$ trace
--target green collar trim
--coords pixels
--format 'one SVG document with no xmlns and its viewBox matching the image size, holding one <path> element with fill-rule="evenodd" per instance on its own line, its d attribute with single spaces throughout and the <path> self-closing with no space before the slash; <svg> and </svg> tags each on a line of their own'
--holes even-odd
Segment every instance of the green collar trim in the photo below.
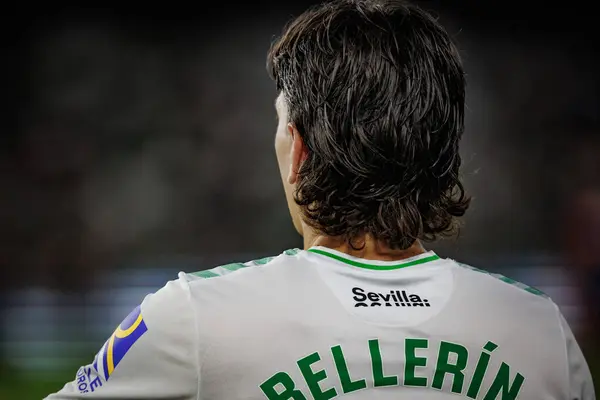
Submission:
<svg viewBox="0 0 600 400">
<path fill-rule="evenodd" d="M 415 256 L 420 258 L 413 257 L 412 260 L 395 264 L 372 264 L 356 261 L 334 253 L 317 248 L 311 248 L 306 251 L 325 256 L 347 264 L 356 267 L 372 270 L 384 271 L 385 270 L 395 270 L 422 264 L 438 260 L 441 258 L 434 253 L 429 252 L 430 255 L 426 257 L 421 256 Z"/>
</svg>

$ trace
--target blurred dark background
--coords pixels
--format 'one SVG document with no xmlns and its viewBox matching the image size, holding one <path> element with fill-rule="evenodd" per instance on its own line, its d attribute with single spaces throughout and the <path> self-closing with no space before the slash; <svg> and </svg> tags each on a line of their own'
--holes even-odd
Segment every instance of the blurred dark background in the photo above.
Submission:
<svg viewBox="0 0 600 400">
<path fill-rule="evenodd" d="M 291 1 L 234 4 L 230 2 L 181 6 L 170 4 L 92 8 L 21 5 L 6 9 L 2 17 L 3 126 L 0 144 L 0 399 L 39 399 L 74 378 L 77 367 L 91 358 L 122 318 L 150 292 L 156 290 L 180 271 L 197 271 L 224 263 L 277 254 L 286 248 L 301 247 L 301 241 L 290 223 L 272 148 L 276 125 L 275 90 L 265 71 L 266 51 L 287 20 L 315 2 Z M 596 16 L 585 3 L 487 2 L 423 1 L 423 7 L 435 12 L 460 45 L 469 79 L 467 128 L 462 147 L 464 183 L 475 199 L 459 238 L 430 245 L 440 254 L 523 281 L 547 292 L 562 309 L 581 342 L 593 370 L 600 360 L 594 339 L 600 337 L 600 72 Z"/>
</svg>

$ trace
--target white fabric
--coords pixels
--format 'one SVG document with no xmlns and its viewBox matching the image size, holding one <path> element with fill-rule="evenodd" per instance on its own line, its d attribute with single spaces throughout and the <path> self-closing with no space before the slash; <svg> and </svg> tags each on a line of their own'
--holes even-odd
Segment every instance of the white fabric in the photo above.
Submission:
<svg viewBox="0 0 600 400">
<path fill-rule="evenodd" d="M 554 303 L 536 290 L 503 277 L 489 274 L 428 253 L 408 260 L 387 263 L 356 259 L 324 248 L 317 248 L 322 254 L 306 251 L 289 251 L 273 259 L 220 267 L 197 275 L 181 273 L 177 279 L 143 301 L 141 313 L 146 329 L 131 345 L 129 337 L 113 343 L 113 364 L 115 355 L 124 354 L 107 379 L 105 369 L 107 345 L 102 348 L 96 358 L 101 362 L 82 367 L 76 379 L 47 399 L 225 399 L 325 399 L 341 397 L 352 399 L 448 399 L 459 398 L 549 400 L 594 400 L 595 396 L 588 367 L 570 329 Z M 121 337 L 130 325 L 135 314 L 121 326 Z M 134 336 L 143 331 L 141 323 L 129 334 Z"/>
</svg>

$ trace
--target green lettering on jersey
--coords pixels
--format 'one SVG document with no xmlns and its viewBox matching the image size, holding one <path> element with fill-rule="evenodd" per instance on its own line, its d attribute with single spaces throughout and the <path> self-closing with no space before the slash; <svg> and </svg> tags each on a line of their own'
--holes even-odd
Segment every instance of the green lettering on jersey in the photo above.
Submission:
<svg viewBox="0 0 600 400">
<path fill-rule="evenodd" d="M 486 352 L 482 351 L 476 366 L 475 371 L 467 392 L 467 397 L 472 399 L 476 399 L 482 384 L 491 357 L 489 353 L 493 352 L 498 346 L 498 345 L 490 341 L 489 340 L 483 348 Z"/>
<path fill-rule="evenodd" d="M 269 400 L 287 400 L 291 399 L 296 400 L 306 400 L 306 398 L 300 391 L 295 389 L 295 385 L 291 377 L 286 372 L 278 372 L 259 386 Z M 283 390 L 278 393 L 275 388 L 278 385 L 283 386 Z"/>
<path fill-rule="evenodd" d="M 440 341 L 437 357 L 435 365 L 428 362 L 425 350 L 430 348 L 430 340 L 423 338 L 405 338 L 404 358 L 391 356 L 389 360 L 398 366 L 405 364 L 403 386 L 435 389 L 459 395 L 466 391 L 466 397 L 481 400 L 514 400 L 518 398 L 525 380 L 524 376 L 518 373 L 511 379 L 511 366 L 499 360 L 500 368 L 495 372 L 490 371 L 491 355 L 499 346 L 489 341 L 484 345 L 475 364 L 474 356 L 469 364 L 469 350 L 476 350 L 454 342 Z M 331 355 L 336 371 L 317 368 L 314 364 L 321 360 L 320 352 L 315 352 L 297 361 L 296 363 L 306 383 L 308 391 L 303 384 L 298 386 L 286 372 L 278 372 L 259 386 L 269 400 L 305 400 L 309 398 L 319 400 L 329 400 L 342 393 L 346 394 L 374 387 L 395 386 L 399 384 L 399 377 L 395 375 L 385 375 L 379 339 L 370 339 L 368 343 L 372 372 L 372 387 L 368 377 L 356 377 L 352 378 L 348 366 L 356 364 L 348 359 L 348 354 L 339 344 L 330 348 Z M 324 379 L 335 376 L 335 371 L 339 380 L 341 389 L 332 386 L 326 389 L 322 388 Z M 470 382 L 466 382 L 464 371 L 468 365 L 470 371 L 474 370 Z M 417 368 L 427 371 L 434 370 L 428 373 L 422 372 L 417 376 Z M 361 363 L 365 360 L 360 357 L 356 362 Z M 483 381 L 487 384 L 484 390 Z M 417 355 L 420 350 L 423 354 Z M 450 376 L 450 381 L 445 380 Z"/>
<path fill-rule="evenodd" d="M 525 378 L 518 372 L 512 384 L 510 384 L 510 366 L 503 362 L 493 382 L 483 400 L 493 400 L 497 399 L 497 395 L 502 391 L 501 400 L 515 400 L 520 391 Z"/>
<path fill-rule="evenodd" d="M 375 387 L 392 386 L 398 385 L 398 376 L 385 376 L 383 370 L 383 365 L 379 343 L 378 339 L 373 339 L 369 341 L 369 349 L 371 357 L 373 378 Z"/>
<path fill-rule="evenodd" d="M 464 380 L 464 375 L 463 371 L 466 367 L 468 359 L 468 350 L 462 345 L 449 342 L 441 341 L 436 368 L 432 384 L 432 387 L 441 390 L 443 386 L 444 380 L 446 374 L 453 375 L 453 381 L 451 389 L 452 393 L 460 394 L 462 391 Z M 450 362 L 450 354 L 456 354 L 456 361 L 453 363 Z"/>
<path fill-rule="evenodd" d="M 348 393 L 363 389 L 367 387 L 365 379 L 355 380 L 357 381 L 352 381 L 343 352 L 341 346 L 338 345 L 331 348 L 331 351 L 334 361 L 340 380 L 341 385 L 342 387 L 343 393 Z"/>
<path fill-rule="evenodd" d="M 297 361 L 297 364 L 309 388 L 311 393 L 315 400 L 329 400 L 337 395 L 335 388 L 331 388 L 322 392 L 319 382 L 327 378 L 327 373 L 323 370 L 315 372 L 311 369 L 311 365 L 322 359 L 317 352 L 315 352 Z"/>
<path fill-rule="evenodd" d="M 425 367 L 427 363 L 427 358 L 416 356 L 416 349 L 428 349 L 428 339 L 415 339 L 407 338 L 405 341 L 405 362 L 404 385 L 406 386 L 427 387 L 427 377 L 419 377 L 415 375 L 416 367 Z"/>
</svg>

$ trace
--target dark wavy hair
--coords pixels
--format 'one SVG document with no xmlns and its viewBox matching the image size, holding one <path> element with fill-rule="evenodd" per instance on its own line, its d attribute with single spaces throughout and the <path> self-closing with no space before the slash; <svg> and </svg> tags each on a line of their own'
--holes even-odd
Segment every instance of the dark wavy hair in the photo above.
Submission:
<svg viewBox="0 0 600 400">
<path fill-rule="evenodd" d="M 429 240 L 456 232 L 456 219 L 465 213 L 470 201 L 459 178 L 460 158 L 459 143 L 464 127 L 465 77 L 458 51 L 447 32 L 433 17 L 416 6 L 403 1 L 365 1 L 337 0 L 312 8 L 291 22 L 271 47 L 268 57 L 268 69 L 287 105 L 289 122 L 294 124 L 307 146 L 308 156 L 300 168 L 295 200 L 300 205 L 307 224 L 325 235 L 342 238 L 353 246 L 368 235 L 395 249 L 407 249 L 418 239 Z"/>
</svg>

